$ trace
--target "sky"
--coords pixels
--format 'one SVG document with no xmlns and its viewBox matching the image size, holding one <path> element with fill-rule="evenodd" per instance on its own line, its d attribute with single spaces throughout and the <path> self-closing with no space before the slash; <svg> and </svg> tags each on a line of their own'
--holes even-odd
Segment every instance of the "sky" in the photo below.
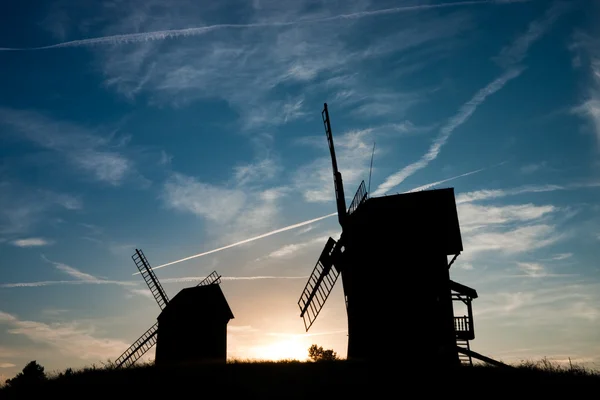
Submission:
<svg viewBox="0 0 600 400">
<path fill-rule="evenodd" d="M 215 270 L 223 276 L 222 288 L 235 317 L 228 325 L 228 357 L 246 359 L 304 358 L 313 342 L 346 356 L 347 324 L 341 284 L 337 285 L 310 332 L 305 333 L 297 301 L 328 237 L 339 238 L 331 164 L 320 112 L 327 102 L 348 205 L 362 179 L 373 197 L 431 188 L 454 187 L 464 249 L 451 268 L 451 278 L 476 290 L 473 351 L 507 362 L 547 358 L 600 368 L 600 170 L 600 4 L 594 1 L 471 1 L 267 0 L 214 2 L 134 0 L 96 2 L 40 1 L 34 7 L 19 1 L 3 1 L 0 11 L 0 379 L 12 378 L 31 359 L 54 371 L 112 361 L 154 323 L 160 311 L 131 259 L 136 248 L 143 250 L 170 298 Z M 385 266 L 365 266 L 384 277 Z M 382 329 L 400 329 L 393 321 Z"/>
</svg>

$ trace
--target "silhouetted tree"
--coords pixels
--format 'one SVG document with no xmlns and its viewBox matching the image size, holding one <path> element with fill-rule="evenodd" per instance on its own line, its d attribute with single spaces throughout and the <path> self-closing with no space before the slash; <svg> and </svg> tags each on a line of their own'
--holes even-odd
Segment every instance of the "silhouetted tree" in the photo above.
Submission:
<svg viewBox="0 0 600 400">
<path fill-rule="evenodd" d="M 44 367 L 40 365 L 34 360 L 26 365 L 23 369 L 22 372 L 18 373 L 15 377 L 6 381 L 6 385 L 11 387 L 29 385 L 41 383 L 47 379 L 46 375 L 44 371 Z"/>
<path fill-rule="evenodd" d="M 309 357 L 315 362 L 320 361 L 330 361 L 339 360 L 336 352 L 330 349 L 324 350 L 322 346 L 317 346 L 315 343 L 308 348 Z"/>
<path fill-rule="evenodd" d="M 74 375 L 72 368 L 67 368 L 64 372 L 60 372 L 58 375 L 59 378 L 68 377 L 70 377 Z"/>
</svg>

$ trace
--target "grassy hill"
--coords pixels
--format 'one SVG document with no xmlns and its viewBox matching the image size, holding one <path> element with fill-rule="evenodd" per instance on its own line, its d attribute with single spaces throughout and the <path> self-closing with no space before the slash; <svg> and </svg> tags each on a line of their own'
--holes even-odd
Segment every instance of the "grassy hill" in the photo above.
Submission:
<svg viewBox="0 0 600 400">
<path fill-rule="evenodd" d="M 345 361 L 323 362 L 318 363 L 289 361 L 279 362 L 234 362 L 219 365 L 207 364 L 166 369 L 147 365 L 127 369 L 99 368 L 88 368 L 69 374 L 60 373 L 40 383 L 0 389 L 0 399 L 21 399 L 41 396 L 55 398 L 118 398 L 135 397 L 160 398 L 220 396 L 226 397 L 303 399 L 352 397 L 381 398 L 415 397 L 424 398 L 433 395 L 447 395 L 453 398 L 474 397 L 478 398 L 503 396 L 520 397 L 528 393 L 536 395 L 556 395 L 564 389 L 568 395 L 591 395 L 600 388 L 600 374 L 577 367 L 559 368 L 548 363 L 536 364 L 531 363 L 510 369 L 482 366 L 456 368 L 452 370 L 413 366 L 401 360 L 391 360 L 385 364 L 370 364 Z"/>
</svg>

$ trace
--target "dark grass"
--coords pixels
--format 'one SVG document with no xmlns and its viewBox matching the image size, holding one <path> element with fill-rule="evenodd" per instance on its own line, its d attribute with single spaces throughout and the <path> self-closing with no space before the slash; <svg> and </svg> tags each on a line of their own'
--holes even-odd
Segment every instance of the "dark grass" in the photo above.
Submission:
<svg viewBox="0 0 600 400">
<path fill-rule="evenodd" d="M 206 364 L 183 367 L 159 368 L 149 365 L 127 369 L 97 368 L 87 368 L 69 375 L 53 376 L 42 384 L 0 389 L 0 399 L 51 398 L 137 398 L 230 398 L 237 397 L 262 399 L 266 398 L 297 399 L 329 398 L 334 399 L 347 396 L 353 398 L 426 398 L 442 396 L 453 398 L 484 398 L 538 396 L 556 396 L 562 392 L 570 396 L 596 396 L 600 387 L 600 374 L 578 367 L 558 367 L 548 362 L 528 363 L 516 368 L 509 369 L 481 366 L 444 369 L 428 365 L 417 366 L 403 361 L 391 360 L 387 363 L 370 364 L 358 362 L 340 361 L 315 363 L 290 361 L 278 362 L 231 362 L 227 364 Z"/>
</svg>

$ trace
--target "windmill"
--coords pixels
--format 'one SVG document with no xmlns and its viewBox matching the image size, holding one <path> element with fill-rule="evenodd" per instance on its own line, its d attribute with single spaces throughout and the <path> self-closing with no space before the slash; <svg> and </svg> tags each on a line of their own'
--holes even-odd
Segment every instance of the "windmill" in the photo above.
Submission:
<svg viewBox="0 0 600 400">
<path fill-rule="evenodd" d="M 168 297 L 142 251 L 137 249 L 132 258 L 141 275 L 148 286 L 161 311 L 157 322 L 145 332 L 120 356 L 114 361 L 117 368 L 131 366 L 156 344 L 157 345 L 155 361 L 156 365 L 171 363 L 194 362 L 205 360 L 217 360 L 226 361 L 226 328 L 228 321 L 234 317 L 220 288 L 221 276 L 214 271 L 210 274 L 195 287 L 182 289 L 171 301 Z M 203 340 L 204 346 L 197 346 L 197 340 Z"/>
<path fill-rule="evenodd" d="M 471 356 L 478 354 L 471 351 L 468 344 L 474 337 L 471 302 L 477 295 L 475 290 L 449 280 L 449 268 L 463 249 L 453 188 L 440 189 L 378 197 L 369 197 L 363 180 L 347 210 L 342 179 L 337 164 L 328 109 L 325 103 L 322 118 L 332 161 L 334 186 L 338 217 L 342 230 L 339 240 L 329 238 L 311 274 L 298 302 L 306 331 L 310 329 L 321 311 L 337 280 L 341 274 L 348 322 L 348 359 L 372 359 L 397 357 L 415 362 L 421 361 L 448 364 L 460 364 L 459 353 L 468 355 L 466 362 L 471 363 Z M 454 317 L 453 300 L 463 302 L 467 307 L 467 316 Z M 453 257 L 449 264 L 448 255 Z"/>
</svg>

